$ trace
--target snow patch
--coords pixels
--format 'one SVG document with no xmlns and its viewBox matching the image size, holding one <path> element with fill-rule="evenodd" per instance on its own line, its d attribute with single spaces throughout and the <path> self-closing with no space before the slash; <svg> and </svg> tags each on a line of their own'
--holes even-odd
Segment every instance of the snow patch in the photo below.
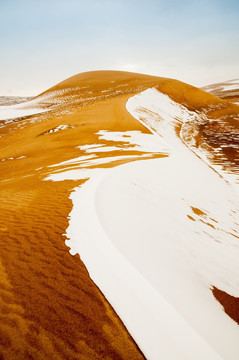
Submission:
<svg viewBox="0 0 239 360">
<path fill-rule="evenodd" d="M 53 129 L 49 130 L 49 133 L 57 132 L 58 131 L 67 129 L 71 127 L 72 126 L 66 125 L 60 125 L 58 126 Z"/>
<path fill-rule="evenodd" d="M 1 159 L 0 161 L 16 160 L 22 159 L 27 157 L 25 156 L 20 156 L 16 158 L 12 157 L 10 157 L 5 159 Z"/>
<path fill-rule="evenodd" d="M 83 161 L 91 159 L 95 157 L 95 155 L 85 155 L 87 156 L 82 156 L 78 157 L 65 161 L 55 164 L 48 166 L 49 167 L 58 167 L 62 166 L 67 165 L 75 164 L 83 162 Z"/>
<path fill-rule="evenodd" d="M 6 120 L 33 115 L 40 114 L 50 110 L 48 109 L 43 109 L 39 107 L 32 107 L 31 101 L 29 101 L 22 104 L 11 105 L 7 106 L 0 106 L 0 120 Z"/>
</svg>

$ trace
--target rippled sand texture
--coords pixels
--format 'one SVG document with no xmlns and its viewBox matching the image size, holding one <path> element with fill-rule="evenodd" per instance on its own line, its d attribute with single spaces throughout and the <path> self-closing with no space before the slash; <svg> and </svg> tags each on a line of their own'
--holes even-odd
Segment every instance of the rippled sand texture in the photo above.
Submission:
<svg viewBox="0 0 239 360">
<path fill-rule="evenodd" d="M 65 233 L 68 226 L 68 216 L 72 208 L 72 204 L 69 198 L 72 189 L 86 180 L 70 180 L 54 182 L 44 180 L 54 172 L 75 169 L 83 166 L 91 168 L 109 167 L 148 157 L 166 157 L 167 153 L 134 148 L 121 138 L 117 144 L 112 140 L 100 136 L 99 131 L 117 132 L 136 131 L 149 134 L 149 130 L 128 113 L 125 106 L 128 99 L 135 94 L 155 86 L 163 93 L 169 95 L 171 99 L 193 111 L 202 114 L 202 123 L 194 124 L 187 124 L 184 137 L 186 143 L 194 149 L 199 147 L 210 131 L 219 134 L 222 121 L 229 127 L 238 130 L 238 106 L 195 88 L 175 80 L 129 73 L 108 71 L 79 74 L 59 84 L 22 106 L 25 112 L 20 118 L 0 118 L 1 153 L 0 158 L 0 206 L 1 210 L 0 227 L 0 358 L 8 360 L 19 359 L 144 359 L 143 355 L 110 305 L 90 278 L 86 268 L 78 255 L 72 256 L 65 244 Z M 237 321 L 230 308 L 238 306 L 238 299 L 225 296 L 214 288 L 214 295 L 223 305 L 227 313 Z M 92 152 L 86 152 L 85 146 L 109 147 L 107 151 L 97 151 L 94 165 L 83 165 Z M 210 141 L 205 140 L 203 150 L 207 146 L 207 156 L 212 154 Z M 30 108 L 39 109 L 39 114 L 31 114 Z M 205 125 L 203 114 L 210 119 L 210 123 Z M 179 135 L 181 128 L 181 124 L 177 124 L 176 129 Z M 192 145 L 190 133 L 196 141 Z M 79 158 L 74 162 L 66 163 L 75 158 Z"/>
</svg>

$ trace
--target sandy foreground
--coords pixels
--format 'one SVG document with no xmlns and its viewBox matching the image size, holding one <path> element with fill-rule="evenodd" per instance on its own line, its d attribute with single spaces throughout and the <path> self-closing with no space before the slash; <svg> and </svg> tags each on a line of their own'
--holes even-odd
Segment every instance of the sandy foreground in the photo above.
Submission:
<svg viewBox="0 0 239 360">
<path fill-rule="evenodd" d="M 108 71 L 85 73 L 68 79 L 28 102 L 0 108 L 1 173 L 0 188 L 1 206 L 0 233 L 1 239 L 0 274 L 0 354 L 3 359 L 167 359 L 237 359 L 239 355 L 238 338 L 238 303 L 239 291 L 237 281 L 239 270 L 237 259 L 239 233 L 237 173 L 228 155 L 227 161 L 221 162 L 222 149 L 211 144 L 213 138 L 226 131 L 235 135 L 226 149 L 235 149 L 239 109 L 237 105 L 175 80 L 130 73 Z"/>
</svg>

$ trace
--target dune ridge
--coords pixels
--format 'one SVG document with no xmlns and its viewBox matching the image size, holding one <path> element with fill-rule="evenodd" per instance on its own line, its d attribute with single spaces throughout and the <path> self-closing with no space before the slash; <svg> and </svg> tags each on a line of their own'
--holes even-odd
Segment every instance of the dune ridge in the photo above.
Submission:
<svg viewBox="0 0 239 360">
<path fill-rule="evenodd" d="M 67 171 L 80 171 L 86 165 L 82 159 L 77 162 L 72 161 L 85 155 L 84 145 L 105 147 L 105 152 L 97 151 L 96 158 L 108 160 L 103 163 L 91 167 L 89 158 L 86 170 L 91 177 L 90 170 L 97 171 L 144 158 L 143 163 L 146 164 L 154 158 L 161 160 L 168 158 L 167 143 L 160 143 L 156 151 L 143 147 L 139 150 L 136 143 L 128 147 L 127 142 L 118 140 L 117 147 L 115 140 L 101 138 L 99 132 L 103 130 L 110 133 L 136 131 L 151 137 L 150 130 L 129 114 L 125 106 L 129 98 L 149 88 L 156 87 L 161 93 L 169 95 L 172 100 L 187 107 L 189 111 L 201 112 L 211 120 L 225 116 L 234 126 L 238 107 L 203 91 L 174 80 L 130 73 L 108 71 L 80 74 L 57 85 L 24 105 L 29 109 L 37 104 L 38 109 L 49 110 L 42 113 L 3 120 L 0 130 L 1 142 L 1 173 L 0 192 L 2 213 L 0 230 L 1 234 L 1 277 L 3 284 L 1 295 L 2 317 L 0 349 L 1 356 L 7 360 L 18 356 L 19 360 L 31 358 L 88 359 L 140 359 L 145 357 L 132 339 L 126 329 L 104 297 L 90 278 L 85 266 L 78 255 L 72 256 L 65 245 L 65 234 L 72 205 L 69 195 L 75 187 L 85 183 L 85 177 L 79 179 L 78 175 L 72 180 L 55 182 L 43 181 L 55 171 L 55 176 Z M 112 157 L 117 159 L 113 162 L 109 162 Z M 124 149 L 122 155 L 121 145 Z"/>
</svg>

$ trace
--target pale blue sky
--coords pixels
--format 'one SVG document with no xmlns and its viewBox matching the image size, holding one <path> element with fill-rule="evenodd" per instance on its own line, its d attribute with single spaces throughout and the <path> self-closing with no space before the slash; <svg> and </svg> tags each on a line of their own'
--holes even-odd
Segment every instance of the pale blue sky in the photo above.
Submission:
<svg viewBox="0 0 239 360">
<path fill-rule="evenodd" d="M 160 0 L 137 1 L 133 0 L 63 0 L 0 0 L 0 41 L 1 46 L 0 69 L 0 95 L 35 95 L 69 76 L 85 71 L 107 69 L 132 71 L 174 78 L 199 86 L 239 77 L 239 0 L 201 0 L 196 1 Z"/>
</svg>

